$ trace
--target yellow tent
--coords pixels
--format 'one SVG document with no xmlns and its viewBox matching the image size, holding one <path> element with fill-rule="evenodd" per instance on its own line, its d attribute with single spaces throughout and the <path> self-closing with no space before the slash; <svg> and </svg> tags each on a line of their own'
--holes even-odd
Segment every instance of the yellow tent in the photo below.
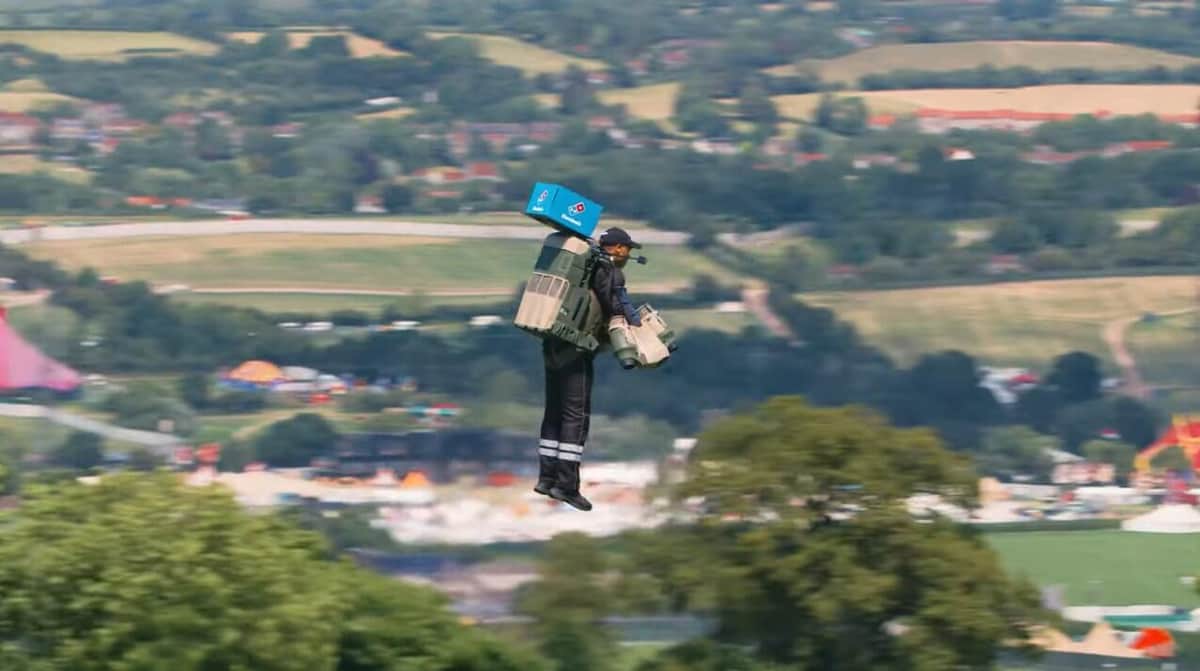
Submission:
<svg viewBox="0 0 1200 671">
<path fill-rule="evenodd" d="M 422 471 L 410 471 L 404 478 L 400 486 L 404 488 L 415 488 L 430 487 L 431 483 Z"/>
<path fill-rule="evenodd" d="M 286 378 L 282 370 L 277 366 L 269 362 L 258 360 L 250 360 L 243 363 L 228 374 L 229 379 L 257 384 L 268 384 Z"/>
</svg>

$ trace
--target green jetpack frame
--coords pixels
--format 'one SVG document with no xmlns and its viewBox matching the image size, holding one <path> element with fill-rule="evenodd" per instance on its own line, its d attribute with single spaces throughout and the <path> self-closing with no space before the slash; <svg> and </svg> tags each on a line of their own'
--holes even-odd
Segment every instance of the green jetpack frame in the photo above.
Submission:
<svg viewBox="0 0 1200 671">
<path fill-rule="evenodd" d="M 599 334 L 603 317 L 599 302 L 590 288 L 591 277 L 600 252 L 586 240 L 558 230 L 545 238 L 531 277 L 527 282 L 514 321 L 516 327 L 539 337 L 559 339 L 585 351 L 592 352 L 600 348 Z"/>
</svg>

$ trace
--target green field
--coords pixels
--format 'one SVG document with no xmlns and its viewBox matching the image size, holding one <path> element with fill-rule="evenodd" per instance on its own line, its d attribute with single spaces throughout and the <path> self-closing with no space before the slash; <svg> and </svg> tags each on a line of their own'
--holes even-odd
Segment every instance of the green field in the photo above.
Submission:
<svg viewBox="0 0 1200 671">
<path fill-rule="evenodd" d="M 813 293 L 799 296 L 803 301 L 833 309 L 841 319 L 851 322 L 870 343 L 881 348 L 902 363 L 910 363 L 923 353 L 944 349 L 959 349 L 970 353 L 984 364 L 1042 366 L 1055 356 L 1079 348 L 1108 360 L 1111 354 L 1102 336 L 1103 325 L 1112 320 L 1152 312 L 1164 312 L 1191 307 L 1195 298 L 1195 281 L 1191 277 L 1160 277 L 1112 278 L 1003 283 L 977 286 L 928 288 L 881 291 Z"/>
<path fill-rule="evenodd" d="M 1144 378 L 1156 384 L 1200 387 L 1200 360 L 1196 355 L 1200 348 L 1200 316 L 1194 313 L 1168 316 L 1153 320 L 1142 320 L 1126 330 L 1126 342 Z M 1195 278 L 1188 278 L 1194 285 Z M 1193 405 L 1190 409 L 1194 411 L 1197 406 Z"/>
<path fill-rule="evenodd" d="M 351 290 L 455 291 L 465 293 L 513 289 L 528 276 L 540 247 L 533 241 L 497 241 L 364 235 L 320 235 L 246 234 L 230 236 L 59 241 L 30 244 L 23 248 L 36 258 L 53 259 L 67 268 L 95 267 L 99 272 L 126 280 L 144 280 L 157 284 L 182 284 L 202 288 L 269 288 Z M 685 247 L 656 248 L 650 265 L 630 267 L 627 273 L 632 290 L 658 294 L 686 284 L 695 276 L 704 272 L 728 280 L 734 278 L 711 261 Z"/>
<path fill-rule="evenodd" d="M 436 39 L 451 37 L 461 37 L 473 40 L 478 44 L 482 56 L 500 65 L 512 67 L 522 70 L 527 75 L 562 72 L 570 65 L 575 65 L 585 70 L 600 70 L 608 67 L 603 61 L 582 58 L 561 53 L 510 37 L 456 32 L 429 32 L 429 37 Z"/>
<path fill-rule="evenodd" d="M 0 44 L 8 43 L 22 45 L 38 51 L 54 54 L 67 59 L 120 60 L 128 55 L 127 50 L 168 50 L 172 52 L 211 55 L 219 49 L 215 44 L 168 32 L 98 31 L 76 30 L 0 30 Z"/>
<path fill-rule="evenodd" d="M 213 303 L 258 309 L 267 312 L 308 312 L 324 314 L 337 310 L 353 309 L 376 312 L 389 305 L 406 305 L 416 301 L 425 306 L 477 306 L 482 313 L 497 309 L 507 300 L 507 296 L 447 296 L 429 295 L 417 297 L 401 296 L 380 296 L 348 293 L 337 294 L 272 293 L 258 292 L 227 294 L 219 294 L 195 292 L 172 293 L 171 300 L 192 303 Z"/>
<path fill-rule="evenodd" d="M 1066 600 L 1071 605 L 1124 605 L 1165 604 L 1193 608 L 1200 606 L 1200 597 L 1195 588 L 1180 583 L 1180 577 L 1200 575 L 1200 534 L 1155 534 L 1105 530 L 1097 531 L 1007 533 L 987 534 L 988 543 L 1001 555 L 1008 572 L 1027 576 L 1040 586 L 1062 585 L 1066 587 Z"/>
<path fill-rule="evenodd" d="M 740 333 L 746 327 L 759 325 L 758 321 L 749 313 L 720 313 L 706 309 L 668 309 L 662 311 L 663 317 L 676 333 L 692 330 L 711 330 L 734 334 Z M 635 291 L 632 296 L 635 301 L 640 301 Z"/>
<path fill-rule="evenodd" d="M 967 42 L 886 45 L 865 49 L 836 59 L 804 61 L 799 67 L 817 70 L 822 79 L 856 85 L 861 77 L 871 74 L 881 74 L 897 70 L 947 71 L 974 68 L 987 65 L 997 68 L 1024 67 L 1042 70 L 1082 67 L 1093 68 L 1102 63 L 1105 69 L 1142 69 L 1157 66 L 1177 68 L 1197 63 L 1200 59 L 1146 48 L 1098 42 L 1008 41 L 971 41 Z M 767 69 L 771 74 L 790 74 L 797 70 L 792 65 Z"/>
</svg>

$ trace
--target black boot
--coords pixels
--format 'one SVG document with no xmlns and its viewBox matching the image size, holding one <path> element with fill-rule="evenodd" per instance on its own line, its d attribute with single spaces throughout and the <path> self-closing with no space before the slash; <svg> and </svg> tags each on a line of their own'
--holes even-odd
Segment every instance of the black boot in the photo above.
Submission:
<svg viewBox="0 0 1200 671">
<path fill-rule="evenodd" d="M 555 499 L 566 503 L 582 511 L 588 511 L 592 510 L 592 504 L 579 492 L 580 478 L 580 461 L 559 460 L 558 469 L 558 475 L 554 486 L 550 489 L 549 496 Z"/>
<path fill-rule="evenodd" d="M 549 496 L 557 478 L 557 474 L 560 462 L 557 458 L 543 455 L 539 455 L 539 473 L 537 483 L 533 489 L 536 493 Z"/>
</svg>

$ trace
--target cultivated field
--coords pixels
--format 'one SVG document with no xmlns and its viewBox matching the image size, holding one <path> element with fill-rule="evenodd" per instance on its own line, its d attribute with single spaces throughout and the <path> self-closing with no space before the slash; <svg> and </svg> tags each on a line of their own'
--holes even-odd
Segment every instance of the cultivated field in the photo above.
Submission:
<svg viewBox="0 0 1200 671">
<path fill-rule="evenodd" d="M 642 118 L 659 121 L 668 119 L 673 116 L 675 101 L 681 86 L 677 81 L 631 88 L 606 90 L 598 93 L 598 97 L 605 105 L 624 104 L 631 115 Z"/>
<path fill-rule="evenodd" d="M 51 105 L 58 102 L 70 102 L 78 100 L 72 97 L 52 92 L 35 92 L 5 90 L 0 92 L 0 111 L 9 112 L 27 112 L 42 106 Z"/>
<path fill-rule="evenodd" d="M 215 53 L 218 48 L 215 44 L 168 32 L 101 31 L 74 30 L 0 30 L 0 44 L 19 44 L 38 51 L 54 54 L 67 59 L 118 60 L 130 55 L 129 50 L 149 50 L 206 55 Z"/>
<path fill-rule="evenodd" d="M 336 30 L 304 29 L 287 32 L 290 49 L 302 49 L 308 45 L 314 37 L 323 36 L 344 36 L 351 55 L 355 58 L 366 58 L 376 56 L 394 56 L 405 55 L 406 52 L 395 50 L 380 41 L 345 30 Z M 226 33 L 226 36 L 232 40 L 251 43 L 256 43 L 264 34 L 263 32 L 249 31 Z"/>
<path fill-rule="evenodd" d="M 862 97 L 871 114 L 904 114 L 913 112 L 923 105 L 905 99 L 901 96 L 890 97 L 879 94 L 886 93 L 908 93 L 899 91 L 879 92 L 868 92 L 848 91 L 840 94 L 845 97 Z M 771 97 L 782 117 L 795 120 L 808 122 L 813 119 L 822 94 L 790 94 Z"/>
<path fill-rule="evenodd" d="M 0 158 L 0 173 L 7 174 L 26 174 L 44 172 L 59 179 L 79 184 L 85 184 L 90 182 L 92 178 L 92 173 L 76 166 L 48 161 L 44 161 L 35 155 L 23 154 L 21 155 L 6 155 Z"/>
<path fill-rule="evenodd" d="M 839 318 L 852 323 L 865 338 L 903 363 L 911 363 L 922 353 L 944 349 L 960 349 L 978 358 L 982 364 L 1012 364 L 1043 366 L 1054 357 L 1075 349 L 1085 350 L 1107 360 L 1111 354 L 1102 337 L 1103 326 L 1111 320 L 1153 312 L 1165 312 L 1191 307 L 1195 299 L 1195 279 L 1184 276 L 1164 277 L 1109 278 L 1006 283 L 963 287 L 942 287 L 885 291 L 818 293 L 800 295 L 803 301 L 833 309 Z"/>
<path fill-rule="evenodd" d="M 538 254 L 538 243 L 531 241 L 498 241 L 367 235 L 321 235 L 249 234 L 244 235 L 178 238 L 148 238 L 44 242 L 22 246 L 36 258 L 52 258 L 68 268 L 91 267 L 126 280 L 144 280 L 159 284 L 179 283 L 202 288 L 305 288 L 343 290 L 453 290 L 465 293 L 509 290 L 526 279 Z M 639 286 L 656 289 L 683 284 L 701 272 L 728 278 L 728 273 L 689 249 L 665 247 L 654 251 L 650 265 L 630 267 L 628 273 L 631 289 L 636 293 Z"/>
<path fill-rule="evenodd" d="M 1200 537 L 1194 535 L 1154 534 L 1105 530 L 1101 531 L 1006 533 L 987 534 L 987 541 L 1001 556 L 1009 572 L 1025 575 L 1041 586 L 1066 585 L 1066 599 L 1070 605 L 1121 605 L 1166 604 L 1192 608 L 1200 605 L 1200 596 L 1193 587 L 1180 583 L 1180 577 L 1196 575 L 1198 570 L 1195 559 L 1200 551 Z"/>
<path fill-rule="evenodd" d="M 804 61 L 802 67 L 815 69 L 823 79 L 856 85 L 864 75 L 885 73 L 898 70 L 950 71 L 989 65 L 996 68 L 1025 67 L 1041 70 L 1077 67 L 1096 67 L 1099 63 L 1106 69 L 1138 69 L 1160 66 L 1176 68 L 1198 63 L 1200 59 L 1151 49 L 1100 42 L 975 41 L 969 42 L 887 45 L 866 49 L 836 59 Z M 767 69 L 771 74 L 789 74 L 797 69 L 790 65 Z"/>
<path fill-rule="evenodd" d="M 1195 113 L 1197 93 L 1195 85 L 1053 85 L 1008 89 L 917 89 L 907 90 L 847 92 L 842 95 L 863 97 L 872 113 L 906 113 L 922 107 L 963 110 L 1011 109 L 1029 112 L 1084 114 L 1105 110 L 1117 115 Z M 820 94 L 797 94 L 772 97 L 783 116 L 799 119 L 810 119 L 819 102 Z"/>
<path fill-rule="evenodd" d="M 49 90 L 41 80 L 36 78 L 26 78 L 12 81 L 2 87 L 5 92 L 33 93 L 41 93 Z"/>
<path fill-rule="evenodd" d="M 479 45 L 482 56 L 500 65 L 517 68 L 529 75 L 560 72 L 573 64 L 585 70 L 599 70 L 607 67 L 604 62 L 592 59 L 587 59 L 560 53 L 526 42 L 514 38 L 490 35 L 450 32 L 429 32 L 429 37 L 436 39 L 451 37 L 461 37 L 474 40 Z"/>
</svg>

